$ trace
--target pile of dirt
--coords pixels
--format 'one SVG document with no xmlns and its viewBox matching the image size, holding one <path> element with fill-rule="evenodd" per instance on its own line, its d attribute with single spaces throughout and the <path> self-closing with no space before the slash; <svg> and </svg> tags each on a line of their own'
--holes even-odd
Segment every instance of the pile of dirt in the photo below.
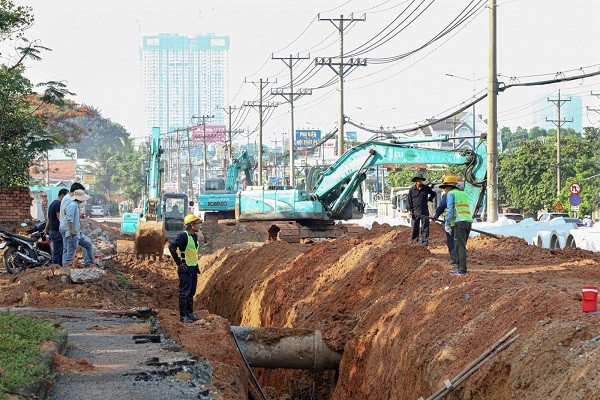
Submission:
<svg viewBox="0 0 600 400">
<path fill-rule="evenodd" d="M 331 348 L 344 354 L 339 370 L 320 373 L 279 370 L 255 370 L 270 399 L 354 399 L 427 398 L 512 328 L 517 327 L 515 342 L 488 362 L 451 394 L 454 399 L 505 399 L 530 398 L 579 399 L 600 398 L 597 382 L 600 378 L 600 315 L 581 313 L 581 287 L 600 283 L 600 254 L 577 249 L 547 250 L 527 245 L 522 239 L 479 237 L 468 240 L 469 275 L 450 277 L 443 227 L 432 223 L 430 247 L 410 243 L 410 228 L 375 224 L 370 231 L 313 244 L 265 243 L 270 224 L 219 224 L 211 222 L 202 227 L 208 243 L 202 249 L 201 272 L 195 304 L 202 321 L 194 324 L 179 324 L 177 310 L 177 271 L 171 259 L 142 260 L 122 255 L 106 260 L 107 278 L 97 283 L 74 285 L 64 279 L 64 272 L 56 268 L 33 269 L 15 277 L 0 273 L 0 306 L 69 307 L 119 309 L 146 306 L 154 308 L 166 334 L 182 343 L 186 351 L 214 360 L 221 389 L 238 399 L 246 382 L 224 378 L 244 368 L 236 349 L 232 345 L 228 325 L 240 325 L 320 330 Z M 118 238 L 118 232 L 107 233 L 108 241 Z M 94 228 L 115 229 L 94 224 Z M 70 369 L 87 367 L 74 365 Z"/>
<path fill-rule="evenodd" d="M 427 398 L 506 333 L 516 326 L 519 337 L 511 346 L 496 356 L 454 392 L 455 398 L 500 399 L 528 398 L 586 399 L 600 396 L 596 382 L 600 379 L 599 348 L 590 340 L 600 335 L 600 316 L 581 313 L 581 286 L 600 282 L 600 255 L 579 249 L 547 250 L 529 246 L 521 239 L 477 237 L 469 241 L 469 275 L 458 277 L 449 276 L 442 228 L 432 224 L 431 250 L 409 242 L 409 228 L 377 226 L 371 231 L 355 238 L 343 238 L 309 246 L 271 243 L 261 247 L 218 256 L 202 276 L 200 300 L 211 312 L 224 316 L 235 325 L 289 327 L 321 330 L 332 349 L 344 352 L 337 383 L 328 377 L 295 372 L 261 371 L 261 382 L 277 389 L 280 395 L 298 392 L 298 387 L 304 385 L 304 393 L 310 393 L 313 384 L 320 388 L 319 398 L 352 399 Z"/>
</svg>

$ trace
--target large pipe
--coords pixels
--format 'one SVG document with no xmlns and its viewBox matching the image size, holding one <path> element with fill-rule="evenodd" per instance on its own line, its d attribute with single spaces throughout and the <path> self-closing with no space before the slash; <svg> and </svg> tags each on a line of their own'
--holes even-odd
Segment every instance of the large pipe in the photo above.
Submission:
<svg viewBox="0 0 600 400">
<path fill-rule="evenodd" d="M 269 368 L 304 369 L 318 372 L 328 369 L 336 369 L 339 365 L 342 355 L 330 349 L 323 340 L 321 332 L 301 329 L 275 328 L 261 328 L 232 326 L 231 329 L 240 349 L 250 366 L 255 367 Z"/>
</svg>

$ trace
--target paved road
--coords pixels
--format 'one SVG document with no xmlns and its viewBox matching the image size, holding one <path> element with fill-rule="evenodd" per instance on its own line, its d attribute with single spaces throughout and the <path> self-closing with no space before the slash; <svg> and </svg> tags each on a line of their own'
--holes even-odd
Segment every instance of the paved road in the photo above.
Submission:
<svg viewBox="0 0 600 400">
<path fill-rule="evenodd" d="M 26 308 L 21 309 L 11 308 L 12 312 L 33 315 L 58 322 L 69 332 L 69 344 L 65 356 L 73 360 L 85 360 L 94 366 L 92 370 L 59 375 L 48 397 L 57 400 L 119 399 L 136 400 L 161 399 L 202 399 L 206 400 L 214 398 L 210 395 L 210 366 L 195 360 L 187 353 L 180 352 L 178 344 L 165 342 L 163 337 L 162 343 L 136 343 L 133 334 L 117 333 L 131 331 L 131 324 L 136 323 L 148 324 L 148 333 L 151 328 L 151 321 L 136 319 L 130 316 L 121 316 L 105 312 L 85 310 L 36 309 Z M 141 325 L 136 325 L 137 332 Z"/>
</svg>

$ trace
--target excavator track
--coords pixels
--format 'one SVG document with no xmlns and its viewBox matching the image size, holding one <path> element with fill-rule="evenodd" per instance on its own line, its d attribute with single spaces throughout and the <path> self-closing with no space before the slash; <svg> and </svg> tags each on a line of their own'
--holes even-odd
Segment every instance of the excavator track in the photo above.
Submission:
<svg viewBox="0 0 600 400">
<path fill-rule="evenodd" d="M 271 226 L 268 231 L 268 241 L 284 241 L 290 243 L 300 243 L 300 228 L 297 223 L 281 223 L 275 224 Z"/>
</svg>

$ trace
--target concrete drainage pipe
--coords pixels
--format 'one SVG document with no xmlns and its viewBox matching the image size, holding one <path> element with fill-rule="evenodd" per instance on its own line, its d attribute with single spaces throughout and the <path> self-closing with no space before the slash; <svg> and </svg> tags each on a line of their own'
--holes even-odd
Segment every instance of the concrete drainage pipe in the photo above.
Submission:
<svg viewBox="0 0 600 400">
<path fill-rule="evenodd" d="M 299 329 L 273 328 L 261 328 L 232 326 L 231 329 L 243 355 L 252 367 L 272 368 L 303 369 L 319 372 L 328 369 L 336 369 L 339 365 L 342 355 L 330 349 L 323 340 L 321 332 Z"/>
<path fill-rule="evenodd" d="M 539 231 L 536 235 L 534 239 L 534 243 L 539 247 L 546 248 L 550 248 L 551 232 L 549 231 Z"/>
</svg>

